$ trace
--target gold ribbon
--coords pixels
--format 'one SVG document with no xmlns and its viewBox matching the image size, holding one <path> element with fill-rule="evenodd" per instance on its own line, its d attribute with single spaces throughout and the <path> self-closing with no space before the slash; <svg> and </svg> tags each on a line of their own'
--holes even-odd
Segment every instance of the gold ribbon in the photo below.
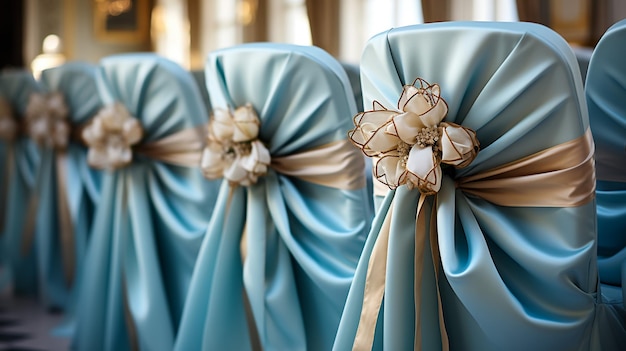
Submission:
<svg viewBox="0 0 626 351">
<path fill-rule="evenodd" d="M 353 190 L 365 187 L 365 179 L 363 175 L 363 171 L 365 166 L 364 160 L 360 153 L 354 152 L 354 148 L 349 141 L 344 139 L 319 146 L 293 155 L 278 157 L 273 157 L 271 161 L 271 166 L 275 171 L 284 175 L 291 176 L 316 184 L 346 190 Z"/>
<path fill-rule="evenodd" d="M 595 195 L 594 160 L 594 147 L 590 129 L 582 136 L 499 167 L 456 180 L 457 187 L 467 194 L 476 196 L 502 206 L 549 207 L 576 207 L 591 201 Z M 375 331 L 375 327 L 384 293 L 386 274 L 387 248 L 389 237 L 389 224 L 394 210 L 390 207 L 387 213 L 372 252 L 366 275 L 363 304 L 354 344 L 352 350 L 371 350 Z M 427 230 L 430 234 L 436 278 L 441 264 L 437 239 L 436 219 L 437 195 L 431 207 L 426 206 L 426 195 L 420 194 L 416 215 L 415 250 L 415 307 L 416 325 L 414 350 L 421 350 L 420 297 L 424 247 Z M 440 326 L 443 350 L 448 350 L 449 346 L 443 317 L 441 299 L 437 279 L 437 290 Z M 430 215 L 430 225 L 426 225 L 428 216 Z"/>
<path fill-rule="evenodd" d="M 134 151 L 149 158 L 169 164 L 193 168 L 199 165 L 204 145 L 202 134 L 206 126 L 202 125 L 195 127 L 185 129 L 155 141 L 139 145 L 135 147 Z"/>
</svg>

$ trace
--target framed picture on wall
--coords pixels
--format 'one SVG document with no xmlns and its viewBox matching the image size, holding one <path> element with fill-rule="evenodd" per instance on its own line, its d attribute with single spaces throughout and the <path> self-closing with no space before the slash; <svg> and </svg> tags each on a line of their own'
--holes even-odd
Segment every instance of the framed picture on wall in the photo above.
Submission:
<svg viewBox="0 0 626 351">
<path fill-rule="evenodd" d="M 143 42 L 147 39 L 149 32 L 149 19 L 150 15 L 149 0 L 94 0 L 94 25 L 95 35 L 98 40 L 102 41 L 122 43 L 124 42 L 129 43 Z"/>
</svg>

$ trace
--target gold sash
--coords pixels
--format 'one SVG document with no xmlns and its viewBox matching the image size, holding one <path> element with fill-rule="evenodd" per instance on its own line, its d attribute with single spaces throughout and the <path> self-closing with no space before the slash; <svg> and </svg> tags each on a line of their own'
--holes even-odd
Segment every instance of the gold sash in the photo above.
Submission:
<svg viewBox="0 0 626 351">
<path fill-rule="evenodd" d="M 595 191 L 594 146 L 590 130 L 580 137 L 494 169 L 456 180 L 457 187 L 464 192 L 487 200 L 501 206 L 554 207 L 575 207 L 590 202 L 594 197 Z M 362 310 L 352 350 L 371 350 L 377 321 L 385 287 L 387 252 L 390 222 L 393 214 L 393 201 L 384 220 L 381 230 L 373 248 L 367 270 Z M 426 234 L 430 235 L 435 275 L 438 279 L 440 260 L 437 238 L 436 219 L 437 195 L 432 208 L 425 205 L 427 196 L 420 194 L 416 215 L 415 250 L 415 341 L 414 346 L 415 350 L 421 350 L 420 298 L 425 240 Z M 448 351 L 448 341 L 444 323 L 439 288 L 437 282 L 437 294 L 439 301 L 439 320 L 443 349 Z M 426 221 L 431 217 L 429 229 Z"/>
</svg>

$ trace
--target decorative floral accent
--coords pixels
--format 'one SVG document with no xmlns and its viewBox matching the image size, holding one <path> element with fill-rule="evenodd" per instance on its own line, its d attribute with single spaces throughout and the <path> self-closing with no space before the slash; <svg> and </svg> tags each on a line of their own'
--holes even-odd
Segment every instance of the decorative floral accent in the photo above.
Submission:
<svg viewBox="0 0 626 351">
<path fill-rule="evenodd" d="M 91 122 L 82 132 L 82 137 L 89 147 L 87 160 L 90 166 L 97 168 L 111 170 L 123 167 L 129 164 L 132 160 L 132 152 L 131 147 L 139 142 L 143 136 L 143 129 L 140 123 L 136 118 L 132 117 L 123 104 L 115 103 L 101 109 Z"/>
<path fill-rule="evenodd" d="M 269 152 L 263 143 L 257 139 L 260 127 L 260 120 L 250 103 L 233 111 L 229 110 L 215 110 L 213 117 L 208 126 L 207 144 L 203 152 L 201 163 L 203 174 L 209 179 L 224 178 L 237 185 L 248 186 L 257 182 L 259 176 L 266 174 L 271 158 Z"/>
<path fill-rule="evenodd" d="M 66 148 L 68 143 L 70 132 L 70 126 L 68 120 L 68 109 L 61 93 L 55 92 L 46 94 L 34 93 L 30 95 L 28 104 L 25 112 L 27 133 L 32 140 L 39 145 L 51 148 L 62 149 Z"/>
<path fill-rule="evenodd" d="M 9 103 L 4 99 L 0 97 L 0 140 L 9 141 L 13 141 L 17 134 L 17 124 L 14 118 L 12 109 Z"/>
<path fill-rule="evenodd" d="M 353 143 L 363 151 L 365 155 L 374 158 L 375 162 L 373 171 L 376 179 L 393 189 L 405 184 L 410 189 L 417 188 L 425 195 L 435 194 L 440 189 L 442 176 L 441 162 L 459 168 L 465 167 L 473 161 L 479 149 L 479 144 L 474 131 L 460 125 L 443 121 L 448 111 L 447 105 L 440 95 L 440 87 L 436 84 L 431 85 L 419 77 L 412 85 L 404 85 L 398 104 L 398 110 L 387 109 L 374 100 L 373 110 L 360 113 L 354 117 L 355 128 L 348 133 Z"/>
</svg>

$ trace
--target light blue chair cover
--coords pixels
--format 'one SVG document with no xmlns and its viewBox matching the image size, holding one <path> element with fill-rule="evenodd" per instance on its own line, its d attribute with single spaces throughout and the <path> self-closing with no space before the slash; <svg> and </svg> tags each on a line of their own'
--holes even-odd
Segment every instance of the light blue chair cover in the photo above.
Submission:
<svg viewBox="0 0 626 351">
<path fill-rule="evenodd" d="M 192 70 L 191 73 L 198 87 L 201 94 L 206 107 L 207 113 L 209 113 L 210 115 L 211 107 L 210 99 L 209 97 L 206 85 L 204 70 Z"/>
<path fill-rule="evenodd" d="M 344 303 L 371 219 L 368 209 L 371 202 L 365 188 L 345 190 L 319 185 L 279 173 L 270 166 L 269 171 L 250 187 L 238 187 L 231 191 L 227 181 L 223 183 L 195 269 L 176 344 L 175 350 L 251 350 L 251 340 L 242 295 L 244 288 L 248 297 L 260 344 L 264 350 L 327 350 L 331 347 Z M 213 108 L 236 108 L 250 103 L 260 118 L 259 139 L 267 146 L 272 158 L 299 153 L 329 143 L 345 140 L 355 109 L 353 97 L 348 80 L 340 64 L 320 48 L 278 44 L 249 44 L 214 52 L 208 56 L 205 73 Z M 247 254 L 243 263 L 240 246 L 245 229 Z"/>
<path fill-rule="evenodd" d="M 215 199 L 218 183 L 205 180 L 199 169 L 170 165 L 135 153 L 131 165 L 103 175 L 101 197 L 97 207 L 82 279 L 77 314 L 77 327 L 73 345 L 76 350 L 171 350 L 195 260 Z M 98 91 L 104 103 L 121 102 L 141 123 L 145 132 L 142 143 L 160 140 L 183 130 L 203 125 L 207 122 L 205 110 L 196 85 L 188 72 L 172 62 L 152 54 L 130 54 L 109 57 L 102 60 L 98 78 Z"/>
<path fill-rule="evenodd" d="M 8 181 L 8 189 L 5 200 L 4 228 L 0 228 L 0 259 L 9 270 L 11 276 L 10 278 L 15 295 L 35 295 L 37 291 L 37 279 L 35 250 L 33 246 L 24 254 L 21 249 L 23 228 L 26 218 L 29 196 L 34 189 L 36 171 L 39 164 L 40 156 L 34 143 L 21 133 L 13 145 L 13 156 L 12 165 L 2 169 L 2 176 L 9 179 L 0 179 L 0 181 Z M 29 71 L 11 70 L 3 72 L 0 76 L 0 94 L 12 107 L 15 117 L 22 123 L 31 93 L 40 91 L 40 87 Z M 7 157 L 8 145 L 0 140 L 0 144 L 5 157 Z"/>
<path fill-rule="evenodd" d="M 475 131 L 480 143 L 480 152 L 469 166 L 456 170 L 456 175 L 445 173 L 437 198 L 436 220 L 440 262 L 439 284 L 444 318 L 451 350 L 585 350 L 598 349 L 594 319 L 616 317 L 607 306 L 599 304 L 597 295 L 595 204 L 592 200 L 578 207 L 512 207 L 500 206 L 455 188 L 455 180 L 497 167 L 582 136 L 589 127 L 580 75 L 574 54 L 565 41 L 546 27 L 528 23 L 448 22 L 392 29 L 373 37 L 367 44 L 362 57 L 361 74 L 365 107 L 370 110 L 375 99 L 388 108 L 396 108 L 404 84 L 410 85 L 418 77 L 441 86 L 441 95 L 449 107 L 446 121 L 460 124 Z M 389 192 L 380 205 L 355 275 L 333 350 L 350 350 L 354 342 L 362 306 L 367 265 L 384 218 L 393 204 L 389 241 L 384 302 L 377 322 L 373 348 L 377 350 L 410 350 L 414 348 L 415 330 L 414 271 L 416 212 L 420 192 L 403 186 Z M 427 234 L 421 293 L 421 345 L 423 350 L 442 349 L 435 278 L 429 238 Z M 426 199 L 426 206 L 432 206 L 434 195 Z"/>
<path fill-rule="evenodd" d="M 37 187 L 39 195 L 35 245 L 36 245 L 40 293 L 44 306 L 64 309 L 66 314 L 70 315 L 75 300 L 77 281 L 82 275 L 83 259 L 85 255 L 96 204 L 99 200 L 101 177 L 101 172 L 89 167 L 86 160 L 87 149 L 84 144 L 78 142 L 75 135 L 68 145 L 63 161 L 66 189 L 66 194 L 60 194 L 57 184 L 57 153 L 52 149 L 40 148 L 41 162 Z M 74 62 L 43 71 L 40 80 L 43 90 L 62 93 L 69 111 L 68 120 L 76 130 L 85 125 L 98 111 L 103 106 L 97 90 L 96 81 L 97 67 L 91 64 Z M 64 272 L 63 254 L 59 211 L 60 205 L 59 196 L 63 196 L 67 199 L 72 221 L 74 248 L 74 266 L 73 277 L 67 282 Z"/>
<path fill-rule="evenodd" d="M 356 104 L 357 111 L 363 111 L 363 101 L 361 85 L 360 78 L 360 70 L 358 65 L 353 64 L 346 62 L 341 62 L 342 66 L 346 72 L 353 92 Z"/>
<path fill-rule="evenodd" d="M 623 284 L 626 280 L 626 127 L 626 62 L 622 59 L 626 52 L 626 20 L 617 23 L 607 30 L 597 45 L 590 61 L 585 90 L 589 109 L 590 123 L 596 146 L 596 157 L 597 179 L 596 187 L 598 228 L 598 264 L 601 284 L 601 291 L 607 301 L 612 302 L 625 316 L 623 300 L 626 295 L 626 288 Z M 615 327 L 620 328 L 622 345 L 626 345 L 626 316 Z"/>
</svg>

